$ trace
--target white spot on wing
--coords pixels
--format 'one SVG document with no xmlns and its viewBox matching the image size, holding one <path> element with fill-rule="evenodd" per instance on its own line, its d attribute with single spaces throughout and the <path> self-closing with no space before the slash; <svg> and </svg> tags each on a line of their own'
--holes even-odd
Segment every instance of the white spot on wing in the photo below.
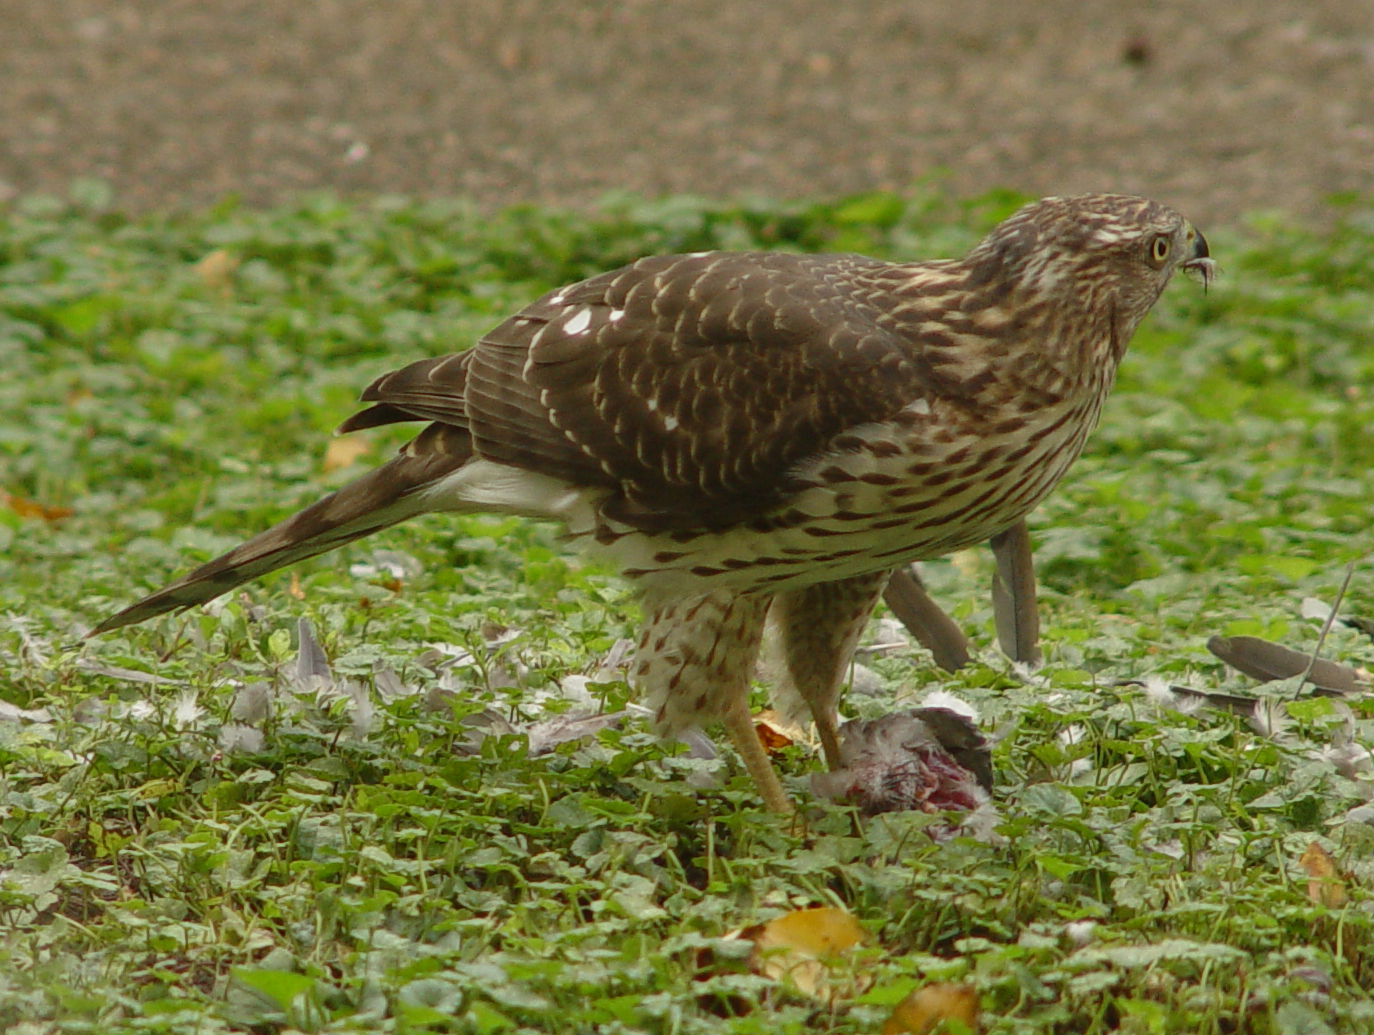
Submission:
<svg viewBox="0 0 1374 1035">
<path fill-rule="evenodd" d="M 656 397 L 650 397 L 647 401 L 647 409 L 651 412 L 657 411 L 659 404 L 659 399 Z"/>
<path fill-rule="evenodd" d="M 564 324 L 564 332 L 569 335 L 578 335 L 584 333 L 591 324 L 591 312 L 589 308 L 582 308 Z"/>
<path fill-rule="evenodd" d="M 559 293 L 549 299 L 549 305 L 554 306 L 560 306 L 564 305 L 566 298 L 565 294 Z"/>
<path fill-rule="evenodd" d="M 618 322 L 625 314 L 625 310 L 621 309 L 612 309 L 608 315 L 609 321 L 613 323 Z"/>
<path fill-rule="evenodd" d="M 930 403 L 926 398 L 921 398 L 910 404 L 909 409 L 913 412 L 919 414 L 926 415 L 930 414 L 931 410 Z"/>
<path fill-rule="evenodd" d="M 673 416 L 667 416 L 664 420 L 665 430 L 672 431 L 680 426 L 680 420 Z"/>
</svg>

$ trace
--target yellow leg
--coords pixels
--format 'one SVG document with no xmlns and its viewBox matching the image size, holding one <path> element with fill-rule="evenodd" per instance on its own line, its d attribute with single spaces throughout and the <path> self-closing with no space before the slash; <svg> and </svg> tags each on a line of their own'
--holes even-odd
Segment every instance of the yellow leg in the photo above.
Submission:
<svg viewBox="0 0 1374 1035">
<path fill-rule="evenodd" d="M 775 597 L 768 615 L 781 647 L 788 678 L 775 689 L 775 698 L 784 714 L 802 711 L 800 703 L 815 723 L 828 767 L 833 771 L 844 767 L 839 746 L 837 701 L 859 637 L 890 575 L 886 572 L 877 572 L 787 592 Z"/>
<path fill-rule="evenodd" d="M 790 814 L 795 810 L 773 767 L 759 738 L 749 711 L 746 692 L 735 696 L 721 720 L 747 769 L 754 781 L 764 802 L 769 809 L 780 814 Z"/>
</svg>

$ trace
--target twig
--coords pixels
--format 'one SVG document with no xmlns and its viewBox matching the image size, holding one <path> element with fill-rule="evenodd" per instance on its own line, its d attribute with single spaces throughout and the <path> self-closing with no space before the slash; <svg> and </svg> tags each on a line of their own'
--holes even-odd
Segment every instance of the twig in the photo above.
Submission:
<svg viewBox="0 0 1374 1035">
<path fill-rule="evenodd" d="M 1342 602 L 1353 576 L 1355 561 L 1351 560 L 1348 564 L 1345 576 L 1321 630 L 1316 644 L 1312 652 L 1311 659 L 1296 689 L 1300 693 L 1303 686 L 1308 682 L 1319 657 L 1326 638 L 1333 625 Z"/>
</svg>

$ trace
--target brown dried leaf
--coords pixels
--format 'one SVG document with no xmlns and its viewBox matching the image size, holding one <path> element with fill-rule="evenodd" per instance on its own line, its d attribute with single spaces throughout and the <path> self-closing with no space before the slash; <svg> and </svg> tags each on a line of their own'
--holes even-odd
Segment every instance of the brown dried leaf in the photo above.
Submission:
<svg viewBox="0 0 1374 1035">
<path fill-rule="evenodd" d="M 774 710 L 762 710 L 754 716 L 755 728 L 760 740 L 769 755 L 775 754 L 794 743 L 800 742 L 805 743 L 807 739 L 806 733 L 800 726 L 785 719 Z"/>
<path fill-rule="evenodd" d="M 894 1010 L 881 1029 L 882 1035 L 927 1035 L 934 1032 L 980 1032 L 977 992 L 968 984 L 942 983 L 927 986 L 911 993 Z"/>
<path fill-rule="evenodd" d="M 22 518 L 35 518 L 54 523 L 69 516 L 74 512 L 69 508 L 49 505 L 8 493 L 0 492 L 0 504 L 5 506 Z"/>
<path fill-rule="evenodd" d="M 331 440 L 326 450 L 322 466 L 323 472 L 328 473 L 348 467 L 372 451 L 372 445 L 365 438 L 355 437 L 339 437 Z"/>
<path fill-rule="evenodd" d="M 216 249 L 208 253 L 192 266 L 204 287 L 227 296 L 232 288 L 233 275 L 240 263 L 239 258 L 222 249 Z"/>
<path fill-rule="evenodd" d="M 761 975 L 784 984 L 813 999 L 826 1003 L 860 994 L 871 980 L 865 975 L 855 973 L 848 959 L 849 955 L 865 941 L 866 934 L 852 915 L 838 908 L 822 907 L 788 913 L 765 924 L 748 928 L 735 935 L 754 941 L 755 949 L 750 961 L 751 968 Z"/>
<path fill-rule="evenodd" d="M 1346 886 L 1346 878 L 1337 867 L 1333 858 L 1319 843 L 1312 841 L 1299 859 L 1299 864 L 1309 876 L 1307 895 L 1312 902 L 1331 908 L 1339 908 L 1345 905 L 1349 898 Z"/>
</svg>

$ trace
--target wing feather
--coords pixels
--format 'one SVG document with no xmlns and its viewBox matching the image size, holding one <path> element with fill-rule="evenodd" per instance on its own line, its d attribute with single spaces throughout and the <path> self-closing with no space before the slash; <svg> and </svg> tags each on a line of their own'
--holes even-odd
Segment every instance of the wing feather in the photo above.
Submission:
<svg viewBox="0 0 1374 1035">
<path fill-rule="evenodd" d="M 612 490 L 602 508 L 608 517 L 651 531 L 723 527 L 763 514 L 787 497 L 793 470 L 849 429 L 889 418 L 931 386 L 932 374 L 918 341 L 891 320 L 892 296 L 902 269 L 853 255 L 808 256 L 779 253 L 705 253 L 692 255 L 656 256 L 547 294 L 497 326 L 466 353 L 418 362 L 375 381 L 362 398 L 376 404 L 343 424 L 344 431 L 397 419 L 431 419 L 468 428 L 478 455 L 580 484 Z"/>
</svg>

